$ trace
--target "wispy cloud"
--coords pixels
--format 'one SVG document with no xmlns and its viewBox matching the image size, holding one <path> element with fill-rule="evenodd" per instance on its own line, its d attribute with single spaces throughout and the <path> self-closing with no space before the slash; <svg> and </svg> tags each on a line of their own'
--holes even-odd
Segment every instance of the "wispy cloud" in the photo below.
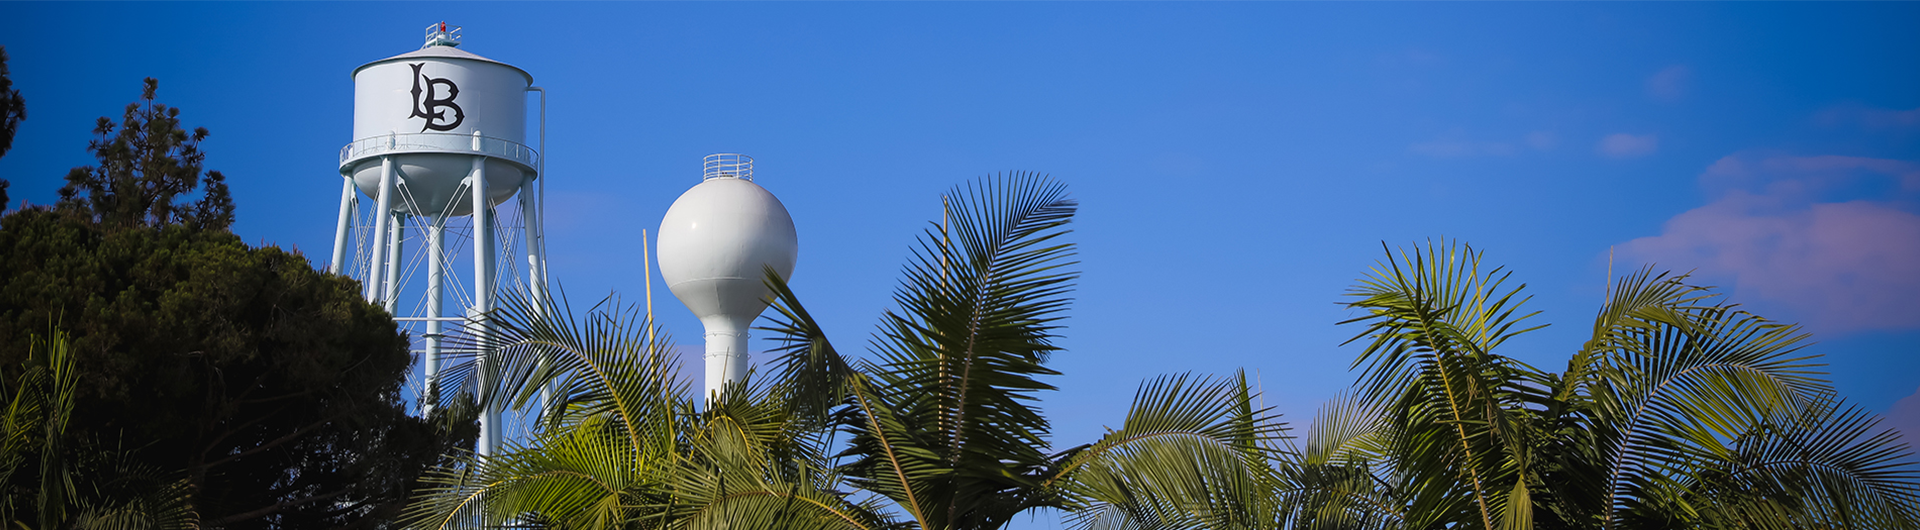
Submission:
<svg viewBox="0 0 1920 530">
<path fill-rule="evenodd" d="M 1417 142 L 1409 146 L 1409 151 L 1418 154 L 1439 158 L 1455 158 L 1488 155 L 1499 156 L 1509 156 L 1515 154 L 1517 150 L 1513 144 L 1502 142 L 1490 142 L 1442 139 L 1426 142 Z"/>
<path fill-rule="evenodd" d="M 1920 389 L 1913 394 L 1898 401 L 1886 412 L 1884 427 L 1890 427 L 1900 432 L 1907 443 L 1913 447 L 1920 447 Z"/>
<path fill-rule="evenodd" d="M 1618 159 L 1633 158 L 1649 155 L 1657 151 L 1658 147 L 1657 137 L 1653 134 L 1637 135 L 1625 133 L 1616 133 L 1602 138 L 1596 146 L 1596 152 L 1609 157 Z"/>
<path fill-rule="evenodd" d="M 1518 141 L 1492 141 L 1468 139 L 1463 132 L 1455 131 L 1433 140 L 1409 144 L 1408 150 L 1413 153 L 1438 158 L 1459 158 L 1481 156 L 1511 156 L 1520 153 L 1523 145 L 1527 148 L 1545 151 L 1557 146 L 1557 136 L 1549 131 L 1533 131 Z"/>
<path fill-rule="evenodd" d="M 1789 319 L 1799 320 L 1824 333 L 1920 328 L 1920 280 L 1920 188 L 1920 164 L 1906 161 L 1836 156 L 1758 158 L 1735 155 L 1720 160 L 1702 174 L 1699 181 L 1713 199 L 1711 203 L 1678 215 L 1666 222 L 1662 235 L 1632 240 L 1621 247 L 1625 256 L 1678 270 L 1695 269 L 1710 281 L 1732 280 L 1736 295 L 1744 300 L 1778 303 Z"/>
<path fill-rule="evenodd" d="M 1668 102 L 1675 102 L 1685 97 L 1690 91 L 1692 83 L 1693 74 L 1691 69 L 1684 65 L 1672 65 L 1661 70 L 1647 79 L 1645 85 L 1647 93 L 1656 100 Z"/>
<path fill-rule="evenodd" d="M 1527 134 L 1524 141 L 1528 146 L 1537 150 L 1550 150 L 1558 146 L 1559 140 L 1557 135 L 1550 131 L 1534 131 Z"/>
<path fill-rule="evenodd" d="M 1822 111 L 1815 115 L 1815 121 L 1822 125 L 1832 126 L 1845 125 L 1856 125 L 1871 129 L 1899 129 L 1920 128 L 1920 108 L 1910 109 L 1895 109 L 1879 108 L 1856 105 L 1840 105 Z"/>
</svg>

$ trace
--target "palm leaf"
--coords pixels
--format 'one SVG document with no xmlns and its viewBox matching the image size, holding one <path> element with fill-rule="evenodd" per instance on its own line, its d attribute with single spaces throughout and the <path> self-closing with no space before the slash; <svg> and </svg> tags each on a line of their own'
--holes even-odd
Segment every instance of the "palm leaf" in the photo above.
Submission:
<svg viewBox="0 0 1920 530">
<path fill-rule="evenodd" d="M 1067 452 L 1054 481 L 1042 487 L 1059 487 L 1073 497 L 1074 526 L 1082 529 L 1134 525 L 1153 528 L 1262 528 L 1275 519 L 1269 499 L 1275 480 L 1267 463 L 1281 454 L 1276 448 L 1286 429 L 1268 410 L 1253 408 L 1254 397 L 1243 374 L 1219 381 L 1185 374 L 1159 377 L 1142 384 L 1124 424 L 1088 447 Z"/>
<path fill-rule="evenodd" d="M 1394 485 L 1399 466 L 1391 449 L 1396 434 L 1381 405 L 1349 395 L 1344 395 L 1323 405 L 1308 428 L 1304 450 L 1284 458 L 1279 469 L 1284 478 L 1275 494 L 1283 528 L 1395 528 L 1405 526 L 1410 500 L 1401 497 L 1405 490 Z"/>
<path fill-rule="evenodd" d="M 1514 412 L 1538 390 L 1523 383 L 1533 377 L 1531 368 L 1493 352 L 1509 339 L 1537 328 L 1518 328 L 1532 313 L 1518 313 L 1527 298 L 1519 296 L 1522 287 L 1505 287 L 1510 274 L 1497 267 L 1481 272 L 1481 254 L 1464 245 L 1442 241 L 1395 254 L 1393 250 L 1351 293 L 1350 307 L 1368 310 L 1366 315 L 1343 322 L 1365 324 L 1365 330 L 1348 341 L 1369 341 L 1354 366 L 1365 366 L 1360 389 L 1362 400 L 1397 403 L 1393 410 L 1409 441 L 1435 442 L 1408 446 L 1409 484 L 1430 488 L 1424 496 L 1437 497 L 1455 484 L 1465 484 L 1478 511 L 1476 524 L 1487 529 L 1501 527 L 1496 519 L 1515 525 L 1531 507 L 1508 503 L 1527 487 L 1523 422 Z M 1444 428 L 1449 436 L 1420 435 L 1420 429 Z M 1458 475 L 1458 481 L 1437 480 L 1422 474 Z"/>
<path fill-rule="evenodd" d="M 1060 241 L 1076 208 L 1062 185 L 1035 174 L 987 178 L 951 193 L 951 229 L 937 224 L 920 239 L 895 296 L 896 310 L 888 311 L 870 345 L 875 361 L 854 363 L 842 358 L 784 283 L 770 276 L 777 298 L 773 330 L 783 343 L 776 365 L 777 385 L 796 397 L 796 418 L 813 422 L 833 410 L 832 421 L 853 435 L 842 455 L 852 460 L 842 467 L 850 484 L 883 495 L 905 508 L 925 529 L 994 528 L 1025 509 L 1056 504 L 1059 500 L 1037 488 L 1054 464 L 1044 451 L 1050 426 L 1034 406 L 1035 393 L 1054 388 L 1039 379 L 1056 373 L 1044 366 L 1071 289 L 1073 245 Z"/>
<path fill-rule="evenodd" d="M 1803 421 L 1810 408 L 1825 402 L 1834 390 L 1817 376 L 1812 356 L 1798 355 L 1806 336 L 1795 326 L 1777 324 L 1727 306 L 1672 307 L 1669 315 L 1652 318 L 1607 340 L 1620 345 L 1600 352 L 1601 358 L 1589 381 L 1593 409 L 1589 427 L 1606 462 L 1608 500 L 1600 508 L 1603 524 L 1613 525 L 1614 513 L 1633 509 L 1672 489 L 1670 469 L 1684 462 L 1726 458 L 1726 443 L 1768 425 L 1785 425 Z"/>
</svg>

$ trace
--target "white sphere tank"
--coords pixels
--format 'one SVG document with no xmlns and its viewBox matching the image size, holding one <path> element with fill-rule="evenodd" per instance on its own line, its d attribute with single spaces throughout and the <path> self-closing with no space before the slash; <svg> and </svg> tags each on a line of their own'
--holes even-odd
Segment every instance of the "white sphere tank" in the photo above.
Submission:
<svg viewBox="0 0 1920 530">
<path fill-rule="evenodd" d="M 490 204 L 499 204 L 512 197 L 523 180 L 534 173 L 537 154 L 525 146 L 527 113 L 526 94 L 533 78 L 522 69 L 457 49 L 456 35 L 428 41 L 422 49 L 368 63 L 352 72 L 355 85 L 353 143 L 342 149 L 340 173 L 351 176 L 361 192 L 377 198 L 382 175 L 382 157 L 391 157 L 397 170 L 396 189 L 403 192 L 392 204 L 392 209 L 423 215 L 463 216 L 472 214 L 471 193 L 460 188 L 474 166 L 474 155 L 484 155 Z"/>
<path fill-rule="evenodd" d="M 797 261 L 798 247 L 797 234 L 790 215 L 779 200 L 752 180 L 752 158 L 733 154 L 708 155 L 704 181 L 681 195 L 665 214 L 658 235 L 658 257 L 661 274 L 671 291 L 700 319 L 706 331 L 705 394 L 712 397 L 727 384 L 744 376 L 749 366 L 747 332 L 754 319 L 768 307 L 773 292 L 764 284 L 765 268 L 770 267 L 783 278 L 790 278 Z"/>
</svg>

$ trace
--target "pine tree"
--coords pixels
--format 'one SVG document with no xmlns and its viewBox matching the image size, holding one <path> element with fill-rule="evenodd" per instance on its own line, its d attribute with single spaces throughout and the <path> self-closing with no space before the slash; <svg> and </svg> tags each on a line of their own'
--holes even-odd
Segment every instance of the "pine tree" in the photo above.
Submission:
<svg viewBox="0 0 1920 530">
<path fill-rule="evenodd" d="M 129 104 L 118 127 L 105 116 L 98 119 L 94 132 L 97 136 L 87 148 L 99 160 L 99 165 L 74 168 L 66 177 L 68 184 L 60 190 L 60 208 L 82 213 L 107 226 L 118 227 L 181 224 L 204 229 L 227 230 L 234 220 L 234 206 L 223 175 L 217 171 L 205 172 L 205 189 L 198 201 L 188 202 L 186 196 L 201 186 L 204 155 L 197 146 L 210 134 L 203 126 L 188 131 L 180 126 L 179 109 L 156 103 L 157 80 L 146 77 L 140 102 Z"/>
<path fill-rule="evenodd" d="M 18 89 L 13 89 L 9 71 L 6 64 L 8 59 L 4 46 L 0 46 L 0 158 L 10 150 L 20 122 L 27 118 L 24 99 Z M 0 210 L 4 210 L 9 201 L 6 191 L 10 184 L 4 179 L 0 179 Z"/>
<path fill-rule="evenodd" d="M 470 416 L 419 418 L 408 415 L 403 388 L 411 363 L 407 339 L 386 312 L 362 298 L 354 279 L 316 270 L 305 257 L 272 246 L 252 247 L 229 231 L 235 210 L 222 175 L 203 170 L 205 128 L 184 129 L 178 109 L 155 102 L 156 82 L 148 78 L 140 100 L 129 106 L 119 124 L 101 117 L 89 146 L 98 164 L 71 170 L 57 206 L 16 211 L 0 218 L 0 382 L 17 381 L 36 366 L 28 338 L 53 328 L 68 332 L 76 382 L 70 421 L 63 422 L 67 448 L 127 448 L 134 463 L 181 479 L 196 527 L 233 529 L 388 528 L 428 467 L 460 448 L 470 447 L 477 430 Z M 42 512 L 31 499 L 39 490 L 35 472 L 0 477 L 0 526 L 40 519 L 45 527 L 81 526 L 75 511 Z"/>
</svg>

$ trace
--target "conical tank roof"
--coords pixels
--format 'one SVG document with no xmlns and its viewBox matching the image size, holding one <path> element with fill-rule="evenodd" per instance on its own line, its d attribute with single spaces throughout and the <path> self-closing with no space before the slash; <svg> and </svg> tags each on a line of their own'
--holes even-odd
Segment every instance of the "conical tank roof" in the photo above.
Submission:
<svg viewBox="0 0 1920 530">
<path fill-rule="evenodd" d="M 429 45 L 418 50 L 370 62 L 362 65 L 354 70 L 352 74 L 357 75 L 360 71 L 372 66 L 385 63 L 399 61 L 417 60 L 425 58 L 466 60 L 493 64 L 503 66 L 511 69 L 526 77 L 528 84 L 532 84 L 533 78 L 529 73 L 513 65 L 491 59 L 447 45 Z"/>
</svg>

